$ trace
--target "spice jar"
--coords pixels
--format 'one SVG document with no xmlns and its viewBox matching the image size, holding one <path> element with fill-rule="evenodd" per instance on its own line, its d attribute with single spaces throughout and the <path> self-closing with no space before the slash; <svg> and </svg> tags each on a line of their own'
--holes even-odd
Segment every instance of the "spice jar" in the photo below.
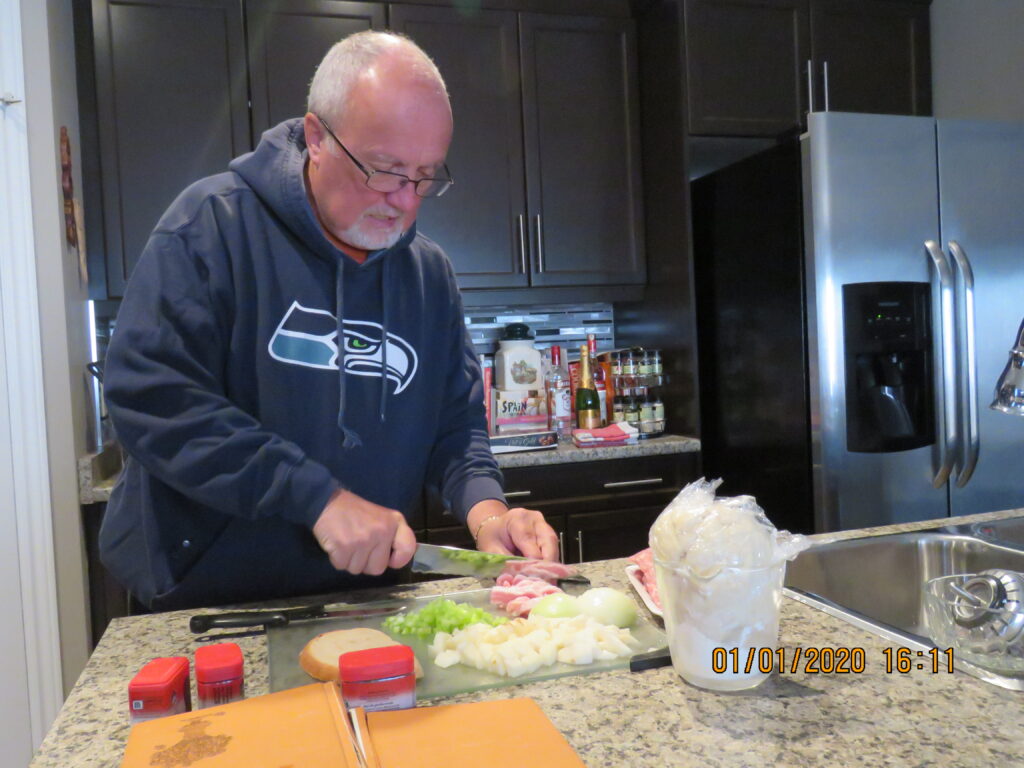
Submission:
<svg viewBox="0 0 1024 768">
<path fill-rule="evenodd" d="M 162 657 L 153 659 L 142 667 L 129 683 L 128 690 L 130 722 L 133 724 L 166 716 L 191 711 L 191 690 L 188 659 L 184 657 Z"/>
<path fill-rule="evenodd" d="M 640 423 L 640 407 L 636 398 L 632 397 L 625 398 L 624 411 L 625 420 L 631 425 L 638 428 Z"/>
<path fill-rule="evenodd" d="M 414 656 L 411 648 L 403 644 L 342 653 L 339 658 L 339 679 L 344 700 L 349 708 L 361 707 L 368 711 L 413 708 L 416 703 Z"/>
<path fill-rule="evenodd" d="M 236 643 L 219 643 L 200 647 L 195 652 L 195 674 L 196 678 L 198 707 L 203 708 L 237 701 L 244 698 L 244 667 L 241 649 Z"/>
</svg>

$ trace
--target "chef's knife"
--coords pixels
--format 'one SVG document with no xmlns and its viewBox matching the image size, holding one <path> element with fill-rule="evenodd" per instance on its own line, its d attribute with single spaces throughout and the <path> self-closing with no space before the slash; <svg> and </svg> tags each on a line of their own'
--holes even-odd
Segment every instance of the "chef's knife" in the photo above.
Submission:
<svg viewBox="0 0 1024 768">
<path fill-rule="evenodd" d="M 225 612 L 193 615 L 190 619 L 189 625 L 192 632 L 196 634 L 203 634 L 212 629 L 224 629 L 254 627 L 280 627 L 296 621 L 326 618 L 359 618 L 386 615 L 397 613 L 404 609 L 404 604 L 364 606 L 341 604 L 330 606 L 319 604 L 299 608 Z"/>
<path fill-rule="evenodd" d="M 424 543 L 418 543 L 411 565 L 412 572 L 433 573 L 454 576 L 468 576 L 480 578 L 496 578 L 510 560 L 522 560 L 527 559 L 519 556 L 505 555 Z"/>
<path fill-rule="evenodd" d="M 424 543 L 418 543 L 411 565 L 411 571 L 419 573 L 430 573 L 453 576 L 468 576 L 480 579 L 496 578 L 510 561 L 523 561 L 531 559 L 520 556 L 505 555 Z M 575 568 L 567 567 L 565 575 L 556 578 L 558 586 L 568 591 L 574 591 L 573 588 L 587 588 L 591 585 L 589 579 L 575 572 Z"/>
</svg>

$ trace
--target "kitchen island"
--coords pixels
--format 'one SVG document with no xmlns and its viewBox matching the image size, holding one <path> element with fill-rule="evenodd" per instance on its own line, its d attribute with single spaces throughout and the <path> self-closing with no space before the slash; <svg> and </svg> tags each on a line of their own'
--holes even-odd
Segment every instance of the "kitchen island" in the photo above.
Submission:
<svg viewBox="0 0 1024 768">
<path fill-rule="evenodd" d="M 524 696 L 534 698 L 589 766 L 692 766 L 696 768 L 877 766 L 984 767 L 1018 765 L 1024 752 L 1024 695 L 993 686 L 965 674 L 923 670 L 886 674 L 884 651 L 892 643 L 794 600 L 783 599 L 779 646 L 788 649 L 799 647 L 864 648 L 866 663 L 863 674 L 774 673 L 762 686 L 747 692 L 723 694 L 700 690 L 684 683 L 670 666 L 633 674 L 625 670 L 566 677 L 456 696 L 447 701 L 467 701 Z M 193 610 L 114 619 L 111 623 L 32 762 L 32 768 L 106 768 L 119 765 L 128 733 L 127 684 L 139 667 L 154 656 L 193 655 L 197 644 L 187 625 Z M 236 638 L 246 657 L 246 695 L 253 696 L 268 692 L 266 639 L 262 636 Z M 472 579 L 454 579 L 385 590 L 368 590 L 337 597 L 350 603 L 474 588 Z M 869 536 L 1024 515 L 1024 510 L 820 535 L 814 539 L 831 540 Z M 596 584 L 629 589 L 622 559 L 582 564 L 579 569 Z"/>
</svg>

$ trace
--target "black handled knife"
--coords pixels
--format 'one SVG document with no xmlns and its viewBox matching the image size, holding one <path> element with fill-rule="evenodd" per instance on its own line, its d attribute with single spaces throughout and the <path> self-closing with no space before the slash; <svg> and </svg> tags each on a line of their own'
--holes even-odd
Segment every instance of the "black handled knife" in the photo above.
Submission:
<svg viewBox="0 0 1024 768">
<path fill-rule="evenodd" d="M 251 627 L 282 627 L 291 622 L 327 618 L 357 618 L 393 614 L 404 610 L 404 604 L 395 603 L 353 605 L 341 604 L 329 606 L 321 604 L 287 609 L 240 611 L 200 614 L 192 616 L 189 623 L 190 629 L 194 634 L 202 634 L 214 629 L 229 629 Z"/>
</svg>

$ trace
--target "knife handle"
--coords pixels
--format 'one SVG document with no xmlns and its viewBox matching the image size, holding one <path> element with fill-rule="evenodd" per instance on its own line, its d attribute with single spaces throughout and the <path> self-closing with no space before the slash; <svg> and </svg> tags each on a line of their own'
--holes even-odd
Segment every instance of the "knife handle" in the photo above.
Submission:
<svg viewBox="0 0 1024 768">
<path fill-rule="evenodd" d="M 195 615 L 190 618 L 189 626 L 192 633 L 199 634 L 205 633 L 212 629 L 219 629 L 240 628 L 257 626 L 272 627 L 286 626 L 290 620 L 288 614 L 283 611 L 248 611 L 246 612 L 233 612 Z"/>
<path fill-rule="evenodd" d="M 631 657 L 629 667 L 631 672 L 635 672 L 662 667 L 671 664 L 671 658 L 669 650 L 666 646 L 653 651 L 635 654 Z"/>
</svg>

